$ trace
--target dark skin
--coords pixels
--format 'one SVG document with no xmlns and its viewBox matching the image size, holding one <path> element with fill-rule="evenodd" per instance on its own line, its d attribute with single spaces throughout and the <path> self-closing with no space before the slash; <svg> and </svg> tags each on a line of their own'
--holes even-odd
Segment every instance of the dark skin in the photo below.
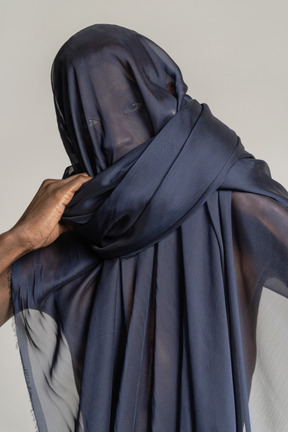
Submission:
<svg viewBox="0 0 288 432">
<path fill-rule="evenodd" d="M 43 182 L 35 196 L 22 216 L 15 226 L 8 231 L 0 235 L 0 248 L 1 252 L 0 267 L 0 326 L 4 324 L 13 314 L 9 282 L 11 265 L 20 257 L 31 251 L 47 246 L 52 243 L 64 232 L 71 228 L 61 223 L 60 220 L 67 204 L 71 201 L 75 193 L 83 184 L 92 178 L 85 173 L 75 175 L 63 180 L 48 179 Z"/>
</svg>

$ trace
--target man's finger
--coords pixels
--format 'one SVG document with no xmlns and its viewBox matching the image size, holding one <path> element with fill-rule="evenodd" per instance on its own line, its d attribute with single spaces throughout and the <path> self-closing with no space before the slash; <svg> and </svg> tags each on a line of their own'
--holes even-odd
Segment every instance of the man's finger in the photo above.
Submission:
<svg viewBox="0 0 288 432">
<path fill-rule="evenodd" d="M 92 179 L 88 174 L 78 174 L 74 176 L 69 178 L 70 181 L 65 185 L 65 189 L 67 185 L 67 187 L 71 192 L 75 192 L 85 183 Z"/>
</svg>

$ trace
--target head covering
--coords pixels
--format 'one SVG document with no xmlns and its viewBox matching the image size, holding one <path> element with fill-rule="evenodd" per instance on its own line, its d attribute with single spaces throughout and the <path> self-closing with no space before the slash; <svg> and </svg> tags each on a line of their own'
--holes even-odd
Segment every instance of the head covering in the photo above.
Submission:
<svg viewBox="0 0 288 432">
<path fill-rule="evenodd" d="M 132 31 L 119 27 L 105 24 L 89 27 L 79 32 L 65 43 L 57 55 L 52 68 L 52 83 L 59 128 L 64 144 L 75 170 L 87 171 L 91 175 L 96 175 L 129 151 L 156 134 L 175 113 L 182 103 L 186 88 L 179 69 L 173 61 L 162 49 L 146 38 Z M 171 89 L 176 92 L 175 96 L 171 94 Z"/>
<path fill-rule="evenodd" d="M 133 31 L 112 25 L 94 25 L 76 34 L 60 50 L 53 65 L 52 80 L 59 131 L 72 163 L 65 175 L 85 170 L 94 177 L 75 194 L 65 211 L 62 220 L 74 226 L 76 230 L 64 234 L 53 244 L 20 258 L 12 267 L 12 293 L 18 339 L 27 382 L 39 431 L 145 432 L 206 431 L 236 432 L 246 430 L 284 432 L 286 410 L 281 398 L 283 390 L 272 388 L 280 396 L 276 401 L 262 388 L 266 384 L 273 385 L 279 381 L 269 366 L 271 358 L 255 354 L 259 348 L 258 327 L 271 331 L 272 325 L 261 321 L 261 306 L 267 297 L 264 287 L 288 297 L 288 244 L 286 240 L 288 195 L 283 187 L 271 179 L 268 166 L 245 151 L 238 136 L 212 115 L 208 107 L 189 97 L 179 69 L 167 54 L 155 44 Z M 262 413 L 266 403 L 271 413 L 277 411 L 278 431 L 272 414 Z M 273 308 L 273 299 L 267 302 Z"/>
</svg>

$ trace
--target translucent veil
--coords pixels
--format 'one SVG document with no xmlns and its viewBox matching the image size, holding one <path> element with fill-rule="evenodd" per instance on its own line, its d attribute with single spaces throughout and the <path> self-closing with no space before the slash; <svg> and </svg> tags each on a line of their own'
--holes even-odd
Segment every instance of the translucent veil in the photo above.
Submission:
<svg viewBox="0 0 288 432">
<path fill-rule="evenodd" d="M 288 194 L 281 185 L 271 179 L 267 165 L 246 152 L 238 136 L 210 113 L 208 106 L 190 98 L 178 67 L 166 53 L 151 41 L 133 31 L 112 25 L 95 25 L 81 31 L 66 42 L 57 55 L 52 68 L 52 81 L 58 125 L 63 142 L 72 164 L 65 172 L 65 176 L 86 170 L 93 178 L 80 189 L 65 210 L 62 221 L 74 226 L 74 230 L 64 234 L 52 245 L 24 256 L 13 265 L 12 288 L 16 327 L 25 374 L 39 431 L 80 431 L 195 432 L 284 431 L 287 423 L 287 377 L 288 341 L 283 330 L 287 325 L 288 269 L 287 219 Z"/>
</svg>

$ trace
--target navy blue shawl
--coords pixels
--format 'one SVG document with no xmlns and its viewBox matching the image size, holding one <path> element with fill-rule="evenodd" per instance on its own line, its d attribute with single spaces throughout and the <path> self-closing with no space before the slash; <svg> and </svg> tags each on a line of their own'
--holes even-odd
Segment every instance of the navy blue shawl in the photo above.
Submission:
<svg viewBox="0 0 288 432">
<path fill-rule="evenodd" d="M 64 234 L 52 245 L 24 256 L 13 265 L 12 288 L 16 327 L 25 374 L 39 431 L 148 432 L 231 432 L 250 431 L 249 397 L 257 356 L 257 318 L 263 285 L 287 297 L 288 272 L 287 261 L 288 194 L 279 184 L 271 179 L 268 166 L 245 151 L 238 136 L 212 115 L 208 107 L 188 97 L 178 68 L 160 48 L 136 33 L 116 26 L 100 25 L 90 27 L 74 36 L 61 50 L 54 65 L 53 82 L 59 129 L 73 166 L 65 175 L 85 170 L 94 177 L 78 191 L 64 212 L 63 220 L 76 228 Z M 140 143 L 134 136 L 124 152 L 114 147 L 99 93 L 84 88 L 87 84 L 87 68 L 91 71 L 92 60 L 82 53 L 84 45 L 90 57 L 97 35 L 97 58 L 105 69 L 111 60 L 111 51 L 121 52 L 121 63 L 113 57 L 113 62 L 123 66 L 124 46 L 136 46 L 133 56 L 125 54 L 130 63 L 125 66 L 141 94 L 123 113 L 135 116 L 144 105 L 151 119 L 146 123 L 148 136 Z M 92 115 L 84 102 L 91 92 L 100 106 Z M 149 55 L 149 62 L 137 60 L 140 41 Z M 165 90 L 172 78 L 173 92 Z"/>
</svg>

